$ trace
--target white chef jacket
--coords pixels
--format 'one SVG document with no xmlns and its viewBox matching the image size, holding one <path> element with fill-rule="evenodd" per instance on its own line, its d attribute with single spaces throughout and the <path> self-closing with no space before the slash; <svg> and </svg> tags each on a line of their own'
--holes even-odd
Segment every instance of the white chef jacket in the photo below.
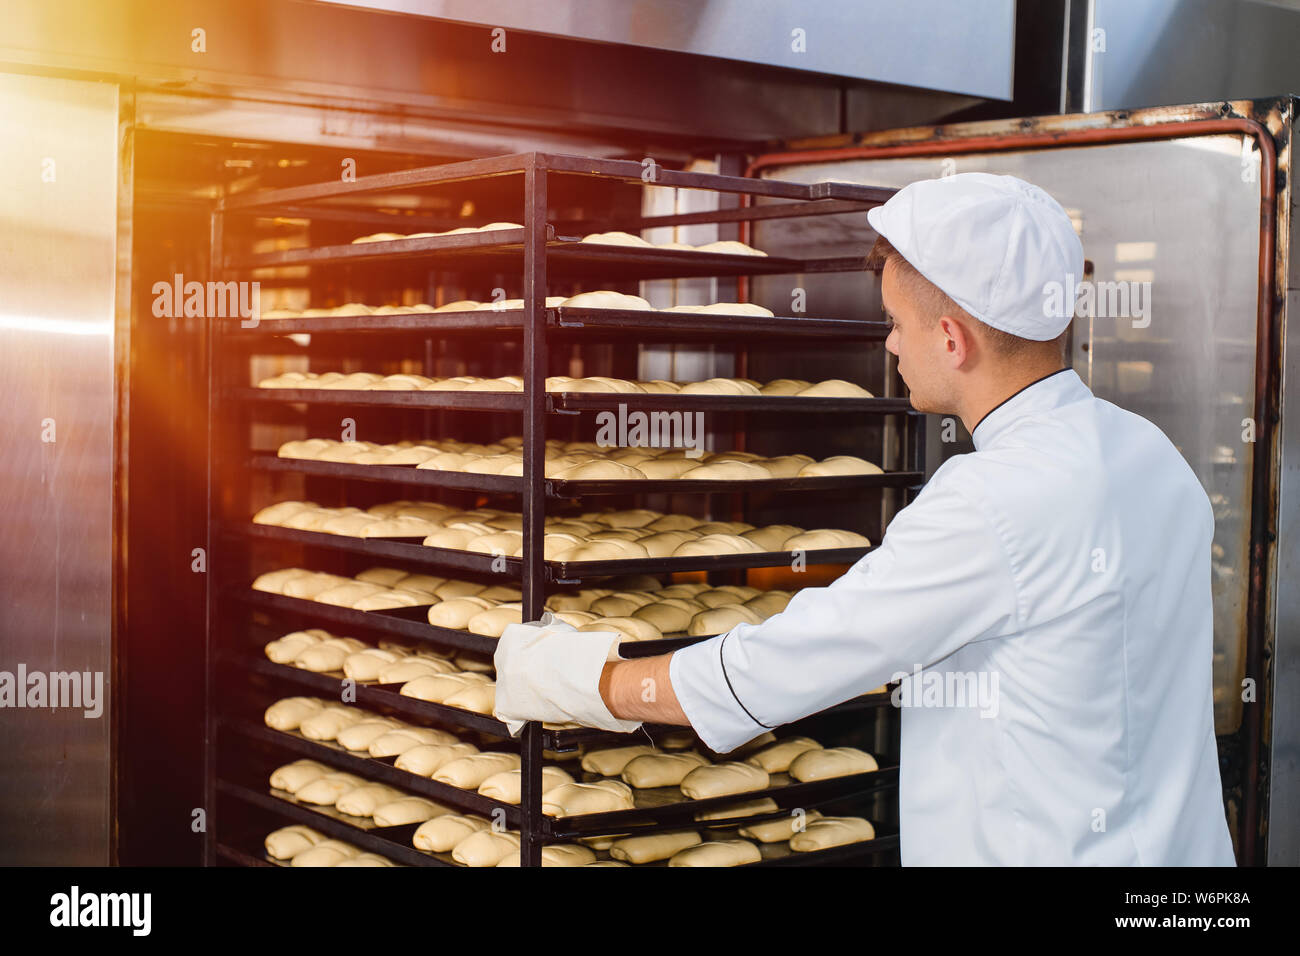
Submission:
<svg viewBox="0 0 1300 956">
<path fill-rule="evenodd" d="M 710 748 L 724 753 L 770 729 L 817 712 L 907 675 L 901 682 L 900 851 L 903 865 L 1235 865 L 1223 804 L 1212 713 L 1211 504 L 1192 471 L 1161 431 L 1144 419 L 1094 396 L 1073 370 L 1062 370 L 1024 388 L 988 414 L 973 430 L 974 452 L 946 460 L 912 503 L 897 513 L 878 547 L 829 586 L 801 589 L 782 614 L 675 652 L 670 663 L 671 686 L 692 726 Z"/>
</svg>

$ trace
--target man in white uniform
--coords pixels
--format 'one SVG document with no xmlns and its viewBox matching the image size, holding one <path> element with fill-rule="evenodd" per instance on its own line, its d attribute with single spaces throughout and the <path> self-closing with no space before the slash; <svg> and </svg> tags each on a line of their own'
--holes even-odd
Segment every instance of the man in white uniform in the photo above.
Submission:
<svg viewBox="0 0 1300 956">
<path fill-rule="evenodd" d="M 1083 262 L 1082 247 L 1064 210 L 1042 190 L 1014 177 L 969 173 L 910 184 L 868 215 L 885 257 L 881 296 L 894 327 L 887 341 L 917 410 L 957 415 L 971 433 L 976 451 L 945 461 L 912 503 L 895 516 L 879 546 L 829 586 L 802 589 L 781 614 L 661 657 L 620 660 L 615 636 L 576 632 L 561 624 L 513 626 L 502 638 L 497 653 L 497 715 L 517 727 L 527 718 L 632 731 L 643 722 L 689 724 L 710 748 L 725 753 L 762 733 L 903 677 L 899 799 L 903 864 L 1088 865 L 1234 865 L 1224 810 L 1212 718 L 1211 505 L 1191 469 L 1154 424 L 1095 397 L 1061 356 Z"/>
</svg>

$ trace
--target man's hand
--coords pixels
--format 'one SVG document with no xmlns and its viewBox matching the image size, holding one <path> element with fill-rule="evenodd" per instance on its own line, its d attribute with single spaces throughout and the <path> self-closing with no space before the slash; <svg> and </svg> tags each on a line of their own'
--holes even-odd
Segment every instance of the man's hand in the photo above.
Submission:
<svg viewBox="0 0 1300 956">
<path fill-rule="evenodd" d="M 621 661 L 617 651 L 619 635 L 611 632 L 580 632 L 563 622 L 511 624 L 500 637 L 494 657 L 497 679 L 494 716 L 506 723 L 512 735 L 518 734 L 526 721 L 532 720 L 556 723 L 575 722 L 585 726 L 617 732 L 630 732 L 640 727 L 642 722 L 616 719 L 601 697 L 599 686 L 604 666 L 609 661 Z"/>
</svg>

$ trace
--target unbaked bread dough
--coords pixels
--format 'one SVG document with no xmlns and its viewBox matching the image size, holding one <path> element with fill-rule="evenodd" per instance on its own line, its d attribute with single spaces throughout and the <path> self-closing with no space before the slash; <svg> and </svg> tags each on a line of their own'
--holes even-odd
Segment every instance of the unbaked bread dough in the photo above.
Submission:
<svg viewBox="0 0 1300 956">
<path fill-rule="evenodd" d="M 432 779 L 461 789 L 476 790 L 487 779 L 493 775 L 504 771 L 521 768 L 521 760 L 518 754 L 502 752 L 485 752 L 459 758 L 444 764 L 433 773 Z"/>
<path fill-rule="evenodd" d="M 347 750 L 354 752 L 367 751 L 371 742 L 384 733 L 401 726 L 400 721 L 385 717 L 369 717 L 341 730 L 335 740 Z"/>
<path fill-rule="evenodd" d="M 299 789 L 295 796 L 301 802 L 324 806 L 334 806 L 339 797 L 359 787 L 367 785 L 368 781 L 355 775 L 342 772 L 331 772 L 318 777 Z"/>
<path fill-rule="evenodd" d="M 419 656 L 405 658 L 384 666 L 378 672 L 377 681 L 382 684 L 406 683 L 423 676 L 435 676 L 439 674 L 454 673 L 456 668 L 449 662 L 435 658 Z"/>
<path fill-rule="evenodd" d="M 443 702 L 446 706 L 453 707 L 484 715 L 492 715 L 495 708 L 495 692 L 496 686 L 494 682 L 483 681 L 470 684 L 446 698 Z"/>
<path fill-rule="evenodd" d="M 433 852 L 447 852 L 474 833 L 491 828 L 490 822 L 477 816 L 448 813 L 433 818 L 421 824 L 413 836 L 413 845 L 418 849 Z"/>
<path fill-rule="evenodd" d="M 298 825 L 291 825 L 276 830 L 266 836 L 264 843 L 268 855 L 276 859 L 288 859 L 326 840 L 325 835 L 309 827 Z"/>
<path fill-rule="evenodd" d="M 626 837 L 614 841 L 609 848 L 609 854 L 613 859 L 636 864 L 642 864 L 670 858 L 675 854 L 702 841 L 699 833 L 692 830 L 683 830 L 648 835 Z"/>
<path fill-rule="evenodd" d="M 839 747 L 835 748 L 815 749 L 802 753 L 791 762 L 788 773 L 797 781 L 804 782 L 869 772 L 879 769 L 875 758 L 870 754 L 852 747 Z"/>
<path fill-rule="evenodd" d="M 639 789 L 645 789 L 679 785 L 688 774 L 709 764 L 709 759 L 695 752 L 655 753 L 633 757 L 623 767 L 620 776 L 630 785 Z"/>
<path fill-rule="evenodd" d="M 403 684 L 399 692 L 403 696 L 438 703 L 445 703 L 448 699 L 474 683 L 486 683 L 489 679 L 478 673 L 457 672 L 422 676 Z"/>
<path fill-rule="evenodd" d="M 360 682 L 375 682 L 384 667 L 401 659 L 403 655 L 391 651 L 378 648 L 369 648 L 350 655 L 343 660 L 343 672 L 347 678 Z"/>
<path fill-rule="evenodd" d="M 332 867 L 358 855 L 360 851 L 356 848 L 337 840 L 328 840 L 314 847 L 305 850 L 295 855 L 291 861 L 291 867 Z"/>
<path fill-rule="evenodd" d="M 758 799 L 707 810 L 699 811 L 694 814 L 695 820 L 701 822 L 723 820 L 747 817 L 777 811 L 779 808 L 775 801 L 769 798 Z"/>
<path fill-rule="evenodd" d="M 371 757 L 381 758 L 398 756 L 417 746 L 433 744 L 453 744 L 457 742 L 457 738 L 449 732 L 433 728 L 415 727 L 402 727 L 390 731 L 371 741 L 368 750 Z"/>
<path fill-rule="evenodd" d="M 588 234 L 583 236 L 581 241 L 585 243 L 591 243 L 628 246 L 653 247 L 651 243 L 640 237 L 623 231 L 609 231 Z"/>
<path fill-rule="evenodd" d="M 335 804 L 335 808 L 345 814 L 361 817 L 371 817 L 377 807 L 402 797 L 401 791 L 379 783 L 370 783 L 340 795 Z"/>
<path fill-rule="evenodd" d="M 494 774 L 483 781 L 476 791 L 481 795 L 509 804 L 516 805 L 521 801 L 522 769 L 515 769 Z M 572 776 L 561 768 L 548 766 L 542 768 L 542 793 L 546 793 L 562 784 L 574 782 Z"/>
<path fill-rule="evenodd" d="M 430 607 L 427 617 L 430 624 L 441 627 L 456 629 L 464 629 L 473 617 L 492 607 L 492 603 L 484 599 L 472 596 L 448 598 Z"/>
<path fill-rule="evenodd" d="M 382 827 L 407 825 L 425 821 L 440 815 L 452 812 L 449 808 L 424 798 L 413 796 L 401 796 L 376 808 L 373 813 L 373 818 L 376 825 Z"/>
<path fill-rule="evenodd" d="M 880 474 L 884 472 L 878 465 L 854 456 L 833 456 L 821 461 L 807 464 L 798 473 L 797 477 L 809 477 L 843 475 L 857 475 Z"/>
<path fill-rule="evenodd" d="M 872 393 L 857 385 L 843 380 L 831 379 L 814 384 L 796 394 L 800 397 L 873 398 Z"/>
<path fill-rule="evenodd" d="M 744 762 L 760 768 L 770 774 L 787 772 L 792 761 L 805 752 L 822 748 L 821 744 L 811 738 L 797 736 L 783 739 L 744 758 Z"/>
<path fill-rule="evenodd" d="M 783 378 L 771 381 L 760 387 L 760 392 L 765 395 L 773 396 L 794 395 L 810 387 L 812 383 L 807 381 Z"/>
<path fill-rule="evenodd" d="M 356 856 L 335 864 L 335 868 L 370 867 L 393 867 L 397 865 L 378 854 L 368 853 L 361 853 Z"/>
<path fill-rule="evenodd" d="M 734 460 L 721 460 L 704 464 L 683 473 L 679 477 L 683 480 L 765 480 L 773 477 L 763 465 L 750 462 Z"/>
<path fill-rule="evenodd" d="M 519 608 L 507 607 L 498 607 L 482 611 L 469 619 L 467 623 L 467 628 L 471 633 L 495 638 L 499 638 L 507 627 L 512 624 L 522 623 L 522 612 Z"/>
<path fill-rule="evenodd" d="M 421 744 L 404 750 L 397 758 L 395 764 L 397 768 L 424 777 L 431 777 L 443 766 L 464 757 L 477 754 L 479 749 L 470 743 L 435 743 L 433 744 Z"/>
<path fill-rule="evenodd" d="M 733 240 L 719 240 L 694 247 L 696 251 L 729 254 L 766 256 L 767 253 L 741 242 Z"/>
<path fill-rule="evenodd" d="M 290 664 L 298 654 L 309 645 L 334 638 L 332 634 L 321 629 L 309 629 L 305 631 L 298 631 L 287 634 L 265 645 L 264 652 L 269 659 L 278 664 Z"/>
<path fill-rule="evenodd" d="M 316 698 L 302 697 L 293 697 L 280 700 L 268 707 L 264 714 L 264 721 L 267 726 L 280 731 L 290 731 L 298 729 L 302 721 L 320 713 L 325 706 L 324 702 Z"/>
<path fill-rule="evenodd" d="M 553 844 L 542 847 L 540 864 L 544 867 L 564 867 L 589 865 L 597 861 L 595 853 L 586 847 L 574 844 Z M 510 852 L 497 863 L 497 867 L 517 867 L 521 865 L 521 850 L 515 850 Z"/>
<path fill-rule="evenodd" d="M 669 860 L 669 867 L 689 866 L 694 867 L 717 867 L 736 866 L 759 862 L 762 858 L 761 853 L 754 843 L 744 840 L 724 840 L 702 843 L 680 851 Z"/>
<path fill-rule="evenodd" d="M 782 546 L 785 551 L 831 549 L 861 547 L 870 547 L 870 541 L 864 536 L 853 532 L 837 529 L 816 529 L 793 536 Z"/>
<path fill-rule="evenodd" d="M 801 813 L 792 812 L 784 818 L 753 824 L 739 828 L 738 832 L 740 836 L 758 840 L 763 843 L 773 843 L 787 841 L 797 832 L 796 827 L 806 827 L 808 823 L 821 818 L 822 814 L 815 810 L 808 810 Z"/>
<path fill-rule="evenodd" d="M 482 829 L 471 834 L 456 845 L 452 851 L 453 860 L 466 866 L 477 867 L 496 866 L 509 852 L 519 850 L 520 839 L 518 834 L 509 831 L 499 832 L 489 829 Z"/>
<path fill-rule="evenodd" d="M 866 819 L 859 817 L 823 817 L 809 823 L 803 832 L 792 834 L 789 841 L 790 850 L 798 852 L 807 852 L 859 842 L 869 841 L 875 838 L 874 826 Z"/>
<path fill-rule="evenodd" d="M 584 771 L 605 776 L 616 776 L 621 774 L 629 761 L 640 756 L 659 753 L 653 745 L 631 745 L 627 746 L 590 751 L 582 756 L 581 766 Z"/>
<path fill-rule="evenodd" d="M 624 783 L 614 780 L 603 780 L 592 783 L 572 783 L 562 784 L 543 795 L 542 809 L 544 814 L 550 816 L 572 816 L 592 813 L 634 809 L 632 790 Z"/>
<path fill-rule="evenodd" d="M 299 732 L 308 739 L 320 741 L 330 741 L 335 740 L 339 732 L 366 717 L 363 711 L 352 709 L 343 705 L 327 705 L 321 712 L 306 719 L 299 725 Z"/>
<path fill-rule="evenodd" d="M 703 636 L 726 633 L 742 623 L 755 624 L 761 623 L 761 619 L 755 611 L 738 604 L 725 605 L 700 612 L 692 617 L 687 630 L 689 636 Z"/>
<path fill-rule="evenodd" d="M 280 767 L 273 771 L 269 781 L 272 788 L 294 793 L 310 782 L 330 772 L 330 768 L 323 764 L 309 759 L 301 759 Z"/>
<path fill-rule="evenodd" d="M 741 762 L 725 762 L 697 768 L 686 775 L 682 780 L 680 786 L 683 793 L 693 799 L 703 799 L 765 789 L 770 783 L 769 774 L 760 768 Z"/>
<path fill-rule="evenodd" d="M 693 615 L 691 611 L 665 603 L 654 603 L 639 609 L 633 613 L 632 617 L 652 623 L 662 634 L 674 633 L 684 631 L 688 628 Z"/>
<path fill-rule="evenodd" d="M 753 542 L 741 537 L 737 534 L 723 533 L 710 533 L 696 539 L 685 541 L 674 551 L 674 556 L 702 556 L 747 553 L 761 553 L 759 546 Z"/>
<path fill-rule="evenodd" d="M 649 302 L 640 296 L 626 294 L 608 290 L 600 290 L 578 294 L 565 299 L 559 304 L 563 307 L 574 308 L 601 308 L 644 311 L 653 309 Z"/>
<path fill-rule="evenodd" d="M 658 640 L 662 638 L 662 634 L 656 626 L 649 621 L 631 617 L 603 617 L 577 628 L 583 632 L 612 632 L 619 635 L 623 641 L 639 641 Z"/>
</svg>

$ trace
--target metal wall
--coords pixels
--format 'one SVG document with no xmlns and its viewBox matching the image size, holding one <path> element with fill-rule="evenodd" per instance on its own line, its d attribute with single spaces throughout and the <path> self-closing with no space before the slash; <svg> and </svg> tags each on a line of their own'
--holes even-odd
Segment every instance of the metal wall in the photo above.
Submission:
<svg viewBox="0 0 1300 956">
<path fill-rule="evenodd" d="M 47 687 L 46 706 L 20 708 L 0 690 L 0 864 L 107 864 L 110 860 L 110 710 L 114 449 L 114 346 L 118 93 L 114 85 L 0 74 L 0 229 L 0 433 L 5 441 L 0 480 L 0 672 L 88 674 L 92 695 L 98 682 L 100 715 L 89 717 L 85 706 L 55 706 Z M 38 681 L 15 689 L 37 703 Z"/>
</svg>

